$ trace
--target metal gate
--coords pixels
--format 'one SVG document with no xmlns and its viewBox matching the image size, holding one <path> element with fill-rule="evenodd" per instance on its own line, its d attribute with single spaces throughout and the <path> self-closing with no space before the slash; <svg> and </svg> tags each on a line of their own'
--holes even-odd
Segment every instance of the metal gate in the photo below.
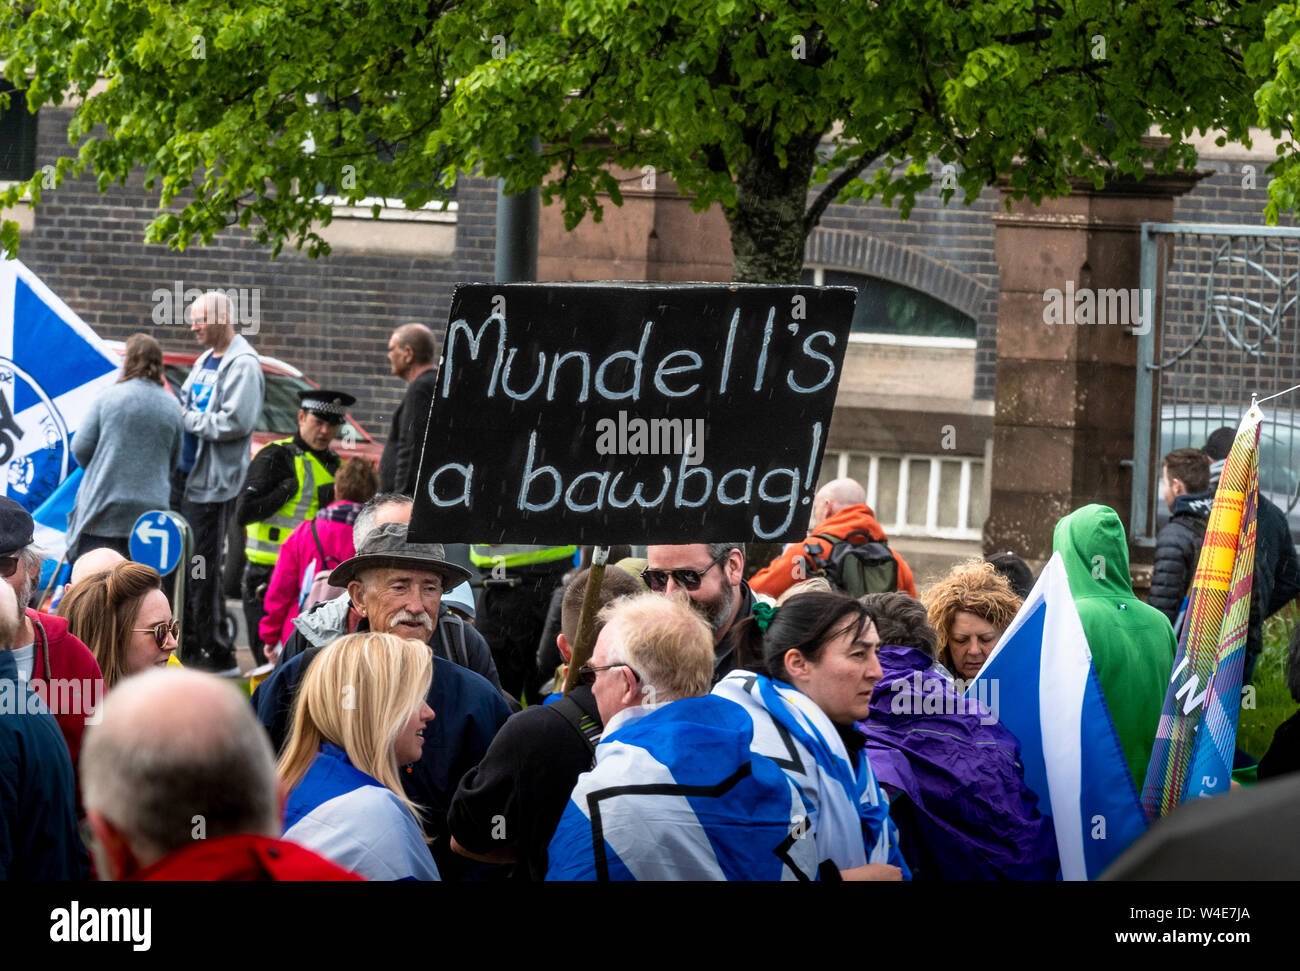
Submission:
<svg viewBox="0 0 1300 971">
<path fill-rule="evenodd" d="M 1161 458 L 1176 447 L 1202 447 L 1210 433 L 1223 426 L 1236 427 L 1255 393 L 1262 399 L 1300 381 L 1300 229 L 1228 225 L 1143 223 L 1141 241 L 1141 281 L 1144 315 L 1139 324 L 1131 524 L 1130 538 L 1138 545 L 1152 545 L 1168 513 L 1160 494 Z M 1287 513 L 1294 534 L 1300 534 L 1300 391 L 1261 405 L 1267 419 L 1261 429 L 1260 490 Z"/>
</svg>

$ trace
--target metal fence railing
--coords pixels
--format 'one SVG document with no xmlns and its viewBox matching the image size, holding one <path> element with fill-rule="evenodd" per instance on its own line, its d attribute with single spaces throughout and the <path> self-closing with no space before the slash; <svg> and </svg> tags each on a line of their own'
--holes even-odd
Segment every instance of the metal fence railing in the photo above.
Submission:
<svg viewBox="0 0 1300 971">
<path fill-rule="evenodd" d="M 1151 545 L 1168 514 L 1159 492 L 1162 457 L 1176 447 L 1202 447 L 1210 433 L 1224 426 L 1236 428 L 1254 393 L 1263 397 L 1296 383 L 1300 362 L 1300 229 L 1221 225 L 1143 223 L 1141 241 L 1141 290 L 1143 317 L 1135 331 L 1138 337 L 1131 536 L 1138 545 Z M 1267 418 L 1261 432 L 1260 491 L 1287 513 L 1294 534 L 1300 535 L 1300 395 L 1287 395 L 1262 407 Z"/>
</svg>

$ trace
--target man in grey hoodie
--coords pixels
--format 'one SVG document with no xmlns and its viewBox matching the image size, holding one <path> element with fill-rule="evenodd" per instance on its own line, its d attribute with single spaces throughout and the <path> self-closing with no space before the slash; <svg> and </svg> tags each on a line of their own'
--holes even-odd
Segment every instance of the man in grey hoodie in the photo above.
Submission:
<svg viewBox="0 0 1300 971">
<path fill-rule="evenodd" d="M 264 378 L 257 352 L 234 328 L 234 314 L 229 298 L 221 291 L 210 291 L 192 303 L 187 316 L 193 333 L 206 350 L 198 358 L 184 384 L 181 395 L 184 431 L 180 462 L 172 483 L 172 507 L 179 510 L 194 530 L 195 548 L 190 570 L 184 641 L 181 647 L 182 663 L 236 677 L 240 673 L 233 646 L 223 632 L 224 607 L 221 580 L 223 549 L 230 501 L 237 496 L 250 462 L 251 437 L 261 413 L 264 396 Z"/>
</svg>

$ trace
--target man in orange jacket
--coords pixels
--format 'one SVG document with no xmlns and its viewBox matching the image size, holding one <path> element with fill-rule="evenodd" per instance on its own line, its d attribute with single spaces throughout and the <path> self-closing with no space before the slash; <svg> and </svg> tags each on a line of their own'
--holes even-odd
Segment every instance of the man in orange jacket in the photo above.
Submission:
<svg viewBox="0 0 1300 971">
<path fill-rule="evenodd" d="M 867 505 L 864 487 L 853 478 L 841 478 L 828 483 L 817 492 L 812 507 L 813 534 L 824 534 L 844 538 L 859 529 L 876 541 L 887 542 L 886 534 Z M 799 580 L 812 576 L 817 571 L 805 552 L 804 545 L 813 546 L 821 557 L 829 553 L 829 543 L 811 535 L 801 542 L 788 546 L 782 554 L 749 580 L 750 587 L 756 592 L 778 597 Z M 897 589 L 917 597 L 912 573 L 906 561 L 895 551 L 890 550 L 897 564 Z"/>
</svg>

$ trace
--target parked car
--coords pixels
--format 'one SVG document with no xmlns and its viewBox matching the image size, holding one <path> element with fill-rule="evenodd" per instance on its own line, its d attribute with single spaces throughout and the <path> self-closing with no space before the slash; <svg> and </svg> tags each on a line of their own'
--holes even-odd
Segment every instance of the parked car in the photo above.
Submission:
<svg viewBox="0 0 1300 971">
<path fill-rule="evenodd" d="M 269 442 L 293 435 L 296 431 L 300 391 L 321 386 L 292 365 L 273 357 L 259 355 L 265 380 L 264 405 L 250 446 L 253 455 Z M 345 459 L 354 456 L 364 457 L 378 467 L 383 449 L 349 413 L 341 425 L 334 447 Z M 228 598 L 240 598 L 240 585 L 245 562 L 243 530 L 236 524 L 232 514 L 228 526 L 222 589 Z M 199 353 L 164 353 L 164 374 L 166 385 L 179 398 L 183 384 L 198 357 Z M 119 357 L 125 356 L 124 342 L 110 340 L 109 345 Z"/>
<path fill-rule="evenodd" d="M 1259 477 L 1261 493 L 1286 513 L 1293 536 L 1300 537 L 1300 416 L 1288 409 L 1266 413 L 1260 435 Z M 1211 433 L 1221 427 L 1237 428 L 1244 413 L 1215 406 L 1190 404 L 1162 406 L 1159 457 L 1182 447 L 1202 448 Z M 1168 521 L 1170 513 L 1159 497 L 1160 465 L 1153 468 L 1157 531 Z"/>
</svg>

